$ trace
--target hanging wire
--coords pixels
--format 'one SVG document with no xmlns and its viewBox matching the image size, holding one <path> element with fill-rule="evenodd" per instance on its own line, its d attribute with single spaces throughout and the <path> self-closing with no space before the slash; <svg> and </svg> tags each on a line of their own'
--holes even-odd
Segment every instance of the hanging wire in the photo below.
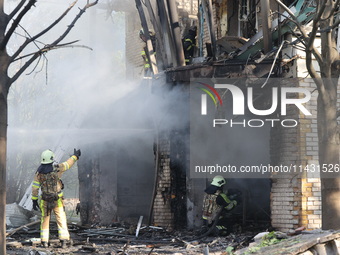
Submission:
<svg viewBox="0 0 340 255">
<path fill-rule="evenodd" d="M 267 78 L 265 82 L 261 87 L 262 88 L 266 85 L 270 77 L 275 64 L 275 63 L 280 51 L 281 51 L 282 48 L 284 43 L 286 42 L 290 43 L 289 41 L 285 40 L 283 40 L 276 54 L 272 65 Z"/>
</svg>

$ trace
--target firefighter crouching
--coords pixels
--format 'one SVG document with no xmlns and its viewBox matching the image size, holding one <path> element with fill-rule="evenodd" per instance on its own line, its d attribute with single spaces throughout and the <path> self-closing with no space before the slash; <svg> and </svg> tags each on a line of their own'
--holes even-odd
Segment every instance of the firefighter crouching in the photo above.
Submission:
<svg viewBox="0 0 340 255">
<path fill-rule="evenodd" d="M 63 173 L 74 165 L 81 155 L 81 151 L 74 149 L 74 155 L 72 156 L 66 161 L 60 164 L 53 164 L 54 160 L 54 153 L 50 150 L 44 151 L 41 155 L 41 163 L 35 175 L 32 187 L 32 191 L 33 209 L 37 211 L 39 207 L 38 202 L 38 198 L 39 188 L 41 188 L 42 193 L 41 197 L 40 208 L 42 214 L 41 221 L 41 227 L 40 231 L 42 247 L 46 248 L 48 247 L 49 235 L 49 227 L 50 215 L 53 209 L 55 215 L 58 227 L 58 234 L 62 248 L 66 248 L 66 243 L 70 238 L 67 226 L 67 221 L 64 206 L 64 199 L 63 197 L 61 177 Z"/>
<path fill-rule="evenodd" d="M 205 193 L 203 201 L 203 214 L 202 216 L 203 220 L 203 224 L 201 232 L 203 234 L 208 231 L 213 224 L 221 205 L 225 208 L 220 215 L 217 223 L 215 228 L 212 233 L 215 235 L 223 236 L 228 235 L 232 232 L 232 224 L 228 217 L 224 216 L 225 213 L 231 210 L 237 206 L 241 202 L 239 197 L 241 194 L 241 192 L 235 189 L 231 189 L 227 192 L 223 194 L 223 187 L 226 182 L 222 176 L 218 175 L 213 178 L 210 186 L 205 189 Z"/>
</svg>

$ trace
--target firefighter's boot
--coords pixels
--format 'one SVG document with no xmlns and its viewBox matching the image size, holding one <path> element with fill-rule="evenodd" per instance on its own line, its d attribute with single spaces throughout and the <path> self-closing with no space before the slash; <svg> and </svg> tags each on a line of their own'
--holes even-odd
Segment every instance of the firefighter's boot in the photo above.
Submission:
<svg viewBox="0 0 340 255">
<path fill-rule="evenodd" d="M 63 249 L 67 248 L 67 243 L 66 245 L 67 240 L 61 240 L 61 248 Z"/>
<path fill-rule="evenodd" d="M 44 241 L 42 241 L 41 244 L 43 248 L 48 248 L 48 243 Z"/>
</svg>

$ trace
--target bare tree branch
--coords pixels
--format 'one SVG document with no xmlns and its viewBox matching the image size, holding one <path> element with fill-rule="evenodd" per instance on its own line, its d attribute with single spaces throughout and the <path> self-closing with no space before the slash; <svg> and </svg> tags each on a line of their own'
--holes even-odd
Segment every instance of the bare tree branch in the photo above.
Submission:
<svg viewBox="0 0 340 255">
<path fill-rule="evenodd" d="M 14 62 L 22 59 L 33 55 L 37 53 L 44 53 L 52 49 L 53 48 L 61 47 L 75 43 L 79 41 L 80 40 L 75 40 L 77 41 L 74 41 L 67 43 L 59 45 L 47 45 L 43 48 L 38 51 L 31 53 L 28 54 L 20 57 L 12 61 L 12 63 Z"/>
<path fill-rule="evenodd" d="M 311 75 L 315 75 L 317 73 L 312 70 L 313 69 L 314 69 L 312 65 L 312 59 L 310 53 L 314 53 L 313 54 L 316 58 L 319 64 L 319 66 L 322 66 L 323 62 L 324 62 L 320 56 L 321 59 L 318 59 L 317 55 L 315 53 L 316 51 L 320 54 L 317 50 L 312 51 L 315 47 L 314 44 L 314 40 L 315 40 L 319 22 L 324 11 L 326 6 L 327 5 L 323 4 L 317 13 L 317 14 L 313 19 L 313 25 L 311 33 L 310 32 L 308 43 L 306 48 L 306 63 L 308 71 L 311 69 L 310 75 L 314 78 L 317 78 L 318 74 L 314 77 Z M 308 55 L 310 56 L 307 57 L 307 54 Z M 322 85 L 321 83 L 320 86 Z"/>
<path fill-rule="evenodd" d="M 11 20 L 21 8 L 24 4 L 26 1 L 27 0 L 21 0 L 20 2 L 12 12 L 10 13 L 8 17 L 9 17 L 9 20 Z"/>
<path fill-rule="evenodd" d="M 89 2 L 85 5 L 83 9 L 78 8 L 80 10 L 78 14 L 74 19 L 70 25 L 69 25 L 67 30 L 56 40 L 50 45 L 56 45 L 66 37 L 67 35 L 71 30 L 77 21 L 82 15 L 86 10 L 87 9 L 97 4 L 98 2 L 98 0 L 97 0 L 92 3 L 89 3 Z"/>
<path fill-rule="evenodd" d="M 30 39 L 32 38 L 28 32 L 24 27 L 19 24 L 18 25 L 19 27 L 24 30 L 24 32 L 28 35 Z M 36 41 L 34 40 L 33 42 L 36 47 L 40 50 L 40 48 L 37 44 L 38 41 Z"/>
<path fill-rule="evenodd" d="M 334 5 L 334 6 L 331 11 L 327 18 L 320 19 L 320 21 L 324 21 L 329 19 L 334 15 L 336 10 L 338 7 L 340 3 L 340 0 L 337 0 L 335 4 Z"/>
<path fill-rule="evenodd" d="M 34 72 L 34 71 L 37 67 L 41 60 L 42 55 L 40 55 L 38 60 L 35 66 L 32 70 L 32 71 L 25 75 L 29 75 Z"/>
<path fill-rule="evenodd" d="M 318 32 L 322 33 L 327 32 L 332 32 L 330 31 L 337 27 L 340 23 L 340 19 L 338 19 L 333 25 L 329 27 L 318 31 Z"/>
<path fill-rule="evenodd" d="M 312 43 L 312 50 L 310 51 L 309 52 L 307 48 L 306 51 L 306 62 L 307 68 L 312 78 L 315 78 L 315 81 L 318 86 L 322 86 L 322 82 L 319 75 L 317 73 L 312 65 L 312 59 L 311 54 L 313 51 L 313 54 L 317 60 L 320 66 L 323 62 L 321 55 Z M 302 34 L 308 46 L 310 40 L 305 29 L 302 26 L 292 11 L 284 4 L 279 0 L 275 0 L 291 17 L 294 21 L 295 19 L 298 28 Z"/>
<path fill-rule="evenodd" d="M 31 58 L 31 59 L 28 60 L 19 70 L 11 79 L 10 77 L 10 84 L 11 84 L 16 81 L 25 70 L 39 57 L 41 53 L 40 54 L 40 50 L 39 52 L 34 54 Z"/>
<path fill-rule="evenodd" d="M 287 23 L 286 25 L 288 26 L 290 30 L 300 43 L 302 43 L 306 48 L 306 44 L 300 37 L 300 36 L 296 34 L 293 28 Z M 292 19 L 288 16 L 282 13 L 278 12 L 274 12 L 272 15 L 277 13 L 277 14 L 281 15 L 287 19 L 285 20 L 288 20 L 294 23 L 298 26 L 298 22 Z"/>
<path fill-rule="evenodd" d="M 29 39 L 27 37 L 27 39 L 19 48 L 13 55 L 11 58 L 12 61 L 17 58 L 17 57 L 25 48 L 28 44 L 34 41 L 43 35 L 51 29 L 61 21 L 73 7 L 77 2 L 79 0 L 76 0 L 69 6 L 67 10 L 65 10 L 63 14 L 55 21 L 49 26 L 45 29 L 33 37 Z"/>
<path fill-rule="evenodd" d="M 36 52 L 29 54 L 26 55 L 16 59 L 15 61 L 28 57 L 32 56 L 19 70 L 11 79 L 10 77 L 11 83 L 12 83 L 16 81 L 16 80 L 34 61 L 35 60 L 43 54 L 49 51 L 62 48 L 72 48 L 77 47 L 86 48 L 92 50 L 90 47 L 82 45 L 70 45 L 77 42 L 79 40 L 59 45 L 48 45 L 46 46 L 42 49 Z"/>
<path fill-rule="evenodd" d="M 10 28 L 5 35 L 3 40 L 0 45 L 0 50 L 2 51 L 5 49 L 8 42 L 11 36 L 17 27 L 21 20 L 24 16 L 29 10 L 36 2 L 38 0 L 29 0 L 28 4 L 25 6 L 23 10 L 19 13 L 17 17 L 13 22 Z"/>
<path fill-rule="evenodd" d="M 79 41 L 77 40 L 72 42 L 59 45 L 48 45 L 42 49 L 38 51 L 22 56 L 12 61 L 12 63 L 31 56 L 38 53 L 42 54 L 47 52 L 51 50 L 63 48 L 71 48 L 85 48 L 91 50 L 93 49 L 89 47 L 84 45 L 70 45 Z"/>
<path fill-rule="evenodd" d="M 87 3 L 82 10 L 81 8 L 78 14 L 71 23 L 63 34 L 56 40 L 51 44 L 47 45 L 42 49 L 37 52 L 24 56 L 25 57 L 32 56 L 17 72 L 11 79 L 10 77 L 10 84 L 11 84 L 16 81 L 25 70 L 42 54 L 50 50 L 55 49 L 61 47 L 65 47 L 65 46 L 70 44 L 70 43 L 59 45 L 57 44 L 64 39 L 74 26 L 75 24 L 82 15 L 86 10 L 87 9 L 97 4 L 99 0 L 96 0 L 92 3 L 87 2 Z M 21 59 L 23 57 L 16 59 L 17 60 Z M 76 42 L 75 40 L 74 42 L 70 42 L 72 43 Z M 30 1 L 34 1 L 36 0 L 32 0 Z M 87 46 L 83 46 L 81 47 L 85 47 Z"/>
</svg>

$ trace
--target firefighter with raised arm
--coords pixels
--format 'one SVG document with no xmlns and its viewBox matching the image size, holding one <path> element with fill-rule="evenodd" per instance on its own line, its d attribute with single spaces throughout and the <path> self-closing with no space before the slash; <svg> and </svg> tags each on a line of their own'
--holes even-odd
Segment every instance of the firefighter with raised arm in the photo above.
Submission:
<svg viewBox="0 0 340 255">
<path fill-rule="evenodd" d="M 42 214 L 41 221 L 41 227 L 40 231 L 42 247 L 48 248 L 49 234 L 49 224 L 51 212 L 53 211 L 55 215 L 58 227 L 58 235 L 61 242 L 61 247 L 66 249 L 66 243 L 70 238 L 67 226 L 67 221 L 64 206 L 63 190 L 62 192 L 63 185 L 60 178 L 65 171 L 71 168 L 81 155 L 81 151 L 74 149 L 73 155 L 66 161 L 60 164 L 53 164 L 54 160 L 54 154 L 50 149 L 41 153 L 41 163 L 35 175 L 32 187 L 32 192 L 33 210 L 38 210 L 39 207 L 38 202 L 39 187 L 41 190 L 41 196 L 40 209 Z"/>
<path fill-rule="evenodd" d="M 212 233 L 216 235 L 222 236 L 230 234 L 232 231 L 232 224 L 227 216 L 223 215 L 227 212 L 231 210 L 237 206 L 241 202 L 240 198 L 241 192 L 235 189 L 229 189 L 226 193 L 223 193 L 223 188 L 227 181 L 220 175 L 216 175 L 213 179 L 210 186 L 204 190 L 205 193 L 203 201 L 203 213 L 202 217 L 203 219 L 202 234 L 208 231 L 208 229 L 212 226 L 220 208 L 221 205 L 225 208 L 220 215 L 215 228 Z"/>
<path fill-rule="evenodd" d="M 147 77 L 151 76 L 152 69 L 151 66 L 150 61 L 150 57 L 148 54 L 146 42 L 146 37 L 143 29 L 144 28 L 140 29 L 139 34 L 140 39 L 145 43 L 143 46 L 141 53 L 143 59 L 144 67 L 144 72 L 145 70 L 144 76 Z M 156 54 L 156 41 L 155 34 L 153 31 L 149 31 L 149 35 L 151 40 L 154 53 L 155 56 Z"/>
</svg>

